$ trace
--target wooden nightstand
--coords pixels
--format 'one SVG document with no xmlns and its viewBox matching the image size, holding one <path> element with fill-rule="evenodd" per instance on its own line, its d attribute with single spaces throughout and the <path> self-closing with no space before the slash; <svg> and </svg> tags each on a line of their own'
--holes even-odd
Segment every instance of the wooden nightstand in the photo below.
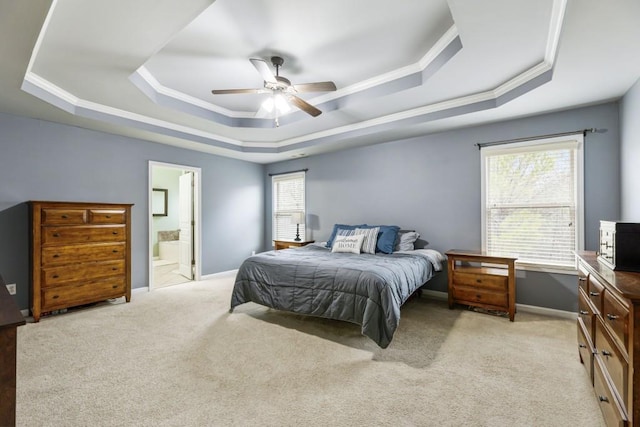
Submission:
<svg viewBox="0 0 640 427">
<path fill-rule="evenodd" d="M 445 253 L 448 258 L 448 296 L 449 308 L 452 309 L 456 303 L 483 308 L 490 310 L 508 312 L 510 321 L 514 321 L 515 311 L 515 296 L 516 292 L 515 275 L 515 262 L 518 257 L 504 256 L 494 256 L 480 251 L 458 250 L 453 249 Z M 500 266 L 498 267 L 485 267 L 480 264 L 485 263 Z"/>
<path fill-rule="evenodd" d="M 315 240 L 298 241 L 288 240 L 274 240 L 274 249 L 277 250 L 291 248 L 306 246 L 307 245 L 315 242 Z"/>
</svg>

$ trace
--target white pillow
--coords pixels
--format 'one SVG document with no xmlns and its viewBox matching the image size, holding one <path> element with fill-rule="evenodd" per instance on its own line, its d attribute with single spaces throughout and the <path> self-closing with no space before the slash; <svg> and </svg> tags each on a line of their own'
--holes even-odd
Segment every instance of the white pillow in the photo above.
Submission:
<svg viewBox="0 0 640 427">
<path fill-rule="evenodd" d="M 345 253 L 352 253 L 359 254 L 361 250 L 362 245 L 365 236 L 361 234 L 362 235 L 350 235 L 352 236 L 338 235 L 336 236 L 332 245 L 332 252 Z"/>
<path fill-rule="evenodd" d="M 398 234 L 398 239 L 394 251 L 409 251 L 414 249 L 414 244 L 416 240 L 420 237 L 420 234 L 415 231 L 411 230 L 401 230 Z"/>
</svg>

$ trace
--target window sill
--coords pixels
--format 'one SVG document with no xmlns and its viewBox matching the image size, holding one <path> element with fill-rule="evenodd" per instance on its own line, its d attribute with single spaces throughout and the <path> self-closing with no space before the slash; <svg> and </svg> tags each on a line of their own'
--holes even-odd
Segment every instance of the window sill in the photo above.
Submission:
<svg viewBox="0 0 640 427">
<path fill-rule="evenodd" d="M 573 275 L 577 275 L 577 271 L 575 267 L 567 267 L 557 266 L 538 264 L 520 263 L 516 261 L 516 270 L 530 271 L 548 273 L 560 274 Z"/>
</svg>

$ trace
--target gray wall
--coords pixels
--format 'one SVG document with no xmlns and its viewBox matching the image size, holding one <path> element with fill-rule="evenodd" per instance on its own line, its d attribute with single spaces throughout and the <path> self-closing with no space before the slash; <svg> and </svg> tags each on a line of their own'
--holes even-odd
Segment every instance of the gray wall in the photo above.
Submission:
<svg viewBox="0 0 640 427">
<path fill-rule="evenodd" d="M 205 275 L 237 268 L 244 258 L 264 245 L 264 166 L 125 137 L 23 117 L 0 114 L 0 238 L 0 272 L 8 283 L 18 283 L 17 303 L 22 310 L 28 307 L 29 256 L 28 237 L 28 210 L 26 201 L 33 200 L 107 202 L 135 203 L 132 213 L 132 284 L 134 288 L 148 286 L 149 239 L 148 234 L 148 160 L 199 167 L 202 172 L 202 271 Z"/>
<path fill-rule="evenodd" d="M 475 143 L 571 131 L 587 128 L 604 129 L 602 133 L 588 134 L 585 140 L 585 195 L 586 249 L 596 250 L 598 243 L 599 219 L 616 219 L 620 216 L 619 133 L 618 103 L 607 103 L 602 105 L 447 132 L 268 165 L 266 171 L 270 173 L 307 168 L 307 208 L 310 219 L 307 236 L 318 241 L 327 239 L 334 223 L 394 224 L 419 231 L 430 247 L 442 251 L 454 248 L 481 248 L 480 184 L 480 154 Z M 569 311 L 577 311 L 577 288 L 575 276 L 570 275 L 518 271 L 517 302 Z M 268 180 L 265 185 L 265 243 L 271 240 L 271 188 Z M 446 273 L 428 284 L 427 289 L 446 291 Z"/>
<path fill-rule="evenodd" d="M 621 101 L 620 115 L 621 141 L 621 168 L 622 196 L 621 219 L 630 222 L 640 222 L 640 113 L 640 79 L 635 84 L 627 93 Z"/>
</svg>

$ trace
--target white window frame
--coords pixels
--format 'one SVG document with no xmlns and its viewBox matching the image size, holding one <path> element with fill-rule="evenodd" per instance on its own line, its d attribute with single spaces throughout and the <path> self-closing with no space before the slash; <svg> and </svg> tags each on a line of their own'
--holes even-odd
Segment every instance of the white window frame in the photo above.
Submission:
<svg viewBox="0 0 640 427">
<path fill-rule="evenodd" d="M 272 240 L 283 240 L 282 238 L 278 239 L 276 235 L 278 214 L 277 210 L 278 202 L 278 198 L 276 192 L 276 182 L 281 181 L 295 179 L 302 179 L 303 183 L 303 191 L 302 204 L 299 209 L 291 210 L 284 210 L 279 213 L 284 214 L 302 211 L 306 219 L 306 174 L 303 170 L 302 172 L 296 172 L 273 175 L 272 180 Z M 301 241 L 306 241 L 306 220 L 305 223 L 300 225 L 300 237 Z M 285 240 L 293 240 L 295 236 L 295 231 L 292 236 Z M 291 228 L 295 230 L 295 225 Z"/>
<path fill-rule="evenodd" d="M 533 147 L 548 145 L 550 149 L 569 143 L 575 143 L 576 153 L 576 213 L 575 250 L 583 250 L 584 244 L 584 136 L 581 132 L 577 134 L 548 138 L 543 138 L 521 142 L 502 145 L 481 147 L 481 216 L 482 238 L 482 249 L 486 252 L 487 244 L 487 216 L 486 212 L 487 206 L 487 186 L 487 157 L 497 153 L 518 152 L 524 152 Z M 522 270 L 539 271 L 552 273 L 573 274 L 577 273 L 575 265 L 565 267 L 540 263 L 516 261 L 516 268 Z"/>
</svg>

